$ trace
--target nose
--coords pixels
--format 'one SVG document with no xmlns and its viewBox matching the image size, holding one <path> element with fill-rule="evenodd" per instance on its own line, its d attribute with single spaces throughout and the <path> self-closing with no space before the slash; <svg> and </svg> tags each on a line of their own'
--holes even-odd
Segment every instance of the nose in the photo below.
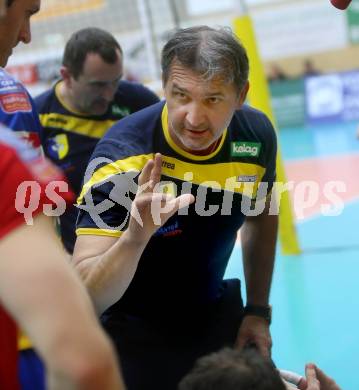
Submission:
<svg viewBox="0 0 359 390">
<path fill-rule="evenodd" d="M 26 20 L 23 25 L 20 31 L 19 36 L 19 41 L 24 42 L 22 43 L 27 44 L 31 42 L 31 33 L 30 20 Z"/>
<path fill-rule="evenodd" d="M 102 94 L 102 98 L 109 102 L 113 100 L 115 94 L 117 89 L 117 84 L 108 83 L 103 89 Z"/>
<path fill-rule="evenodd" d="M 186 121 L 188 125 L 191 129 L 203 129 L 205 126 L 206 121 L 205 118 L 205 113 L 204 109 L 201 105 L 194 102 L 192 102 L 192 103 L 188 105 L 186 116 Z"/>
</svg>

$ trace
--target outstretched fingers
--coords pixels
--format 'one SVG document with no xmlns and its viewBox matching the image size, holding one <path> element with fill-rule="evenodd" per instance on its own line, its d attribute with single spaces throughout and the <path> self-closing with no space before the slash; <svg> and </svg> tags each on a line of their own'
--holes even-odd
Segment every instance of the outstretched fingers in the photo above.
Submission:
<svg viewBox="0 0 359 390">
<path fill-rule="evenodd" d="M 160 182 L 162 170 L 162 156 L 160 153 L 156 153 L 154 159 L 154 165 L 151 171 L 150 178 L 150 180 L 153 186 L 153 188 Z"/>
<path fill-rule="evenodd" d="M 148 192 L 152 192 L 157 184 L 159 183 L 161 177 L 162 163 L 162 157 L 160 153 L 156 153 L 153 159 L 147 161 L 139 176 L 138 182 L 139 188 L 140 193 Z"/>
<path fill-rule="evenodd" d="M 154 164 L 154 161 L 152 160 L 148 160 L 140 173 L 138 181 L 139 189 L 140 192 L 145 192 L 144 188 L 150 181 L 151 172 L 153 168 Z"/>
<path fill-rule="evenodd" d="M 189 206 L 194 200 L 194 195 L 188 194 L 182 195 L 176 198 L 169 194 L 159 193 L 153 193 L 150 198 L 148 197 L 142 197 L 139 205 L 143 210 L 150 202 L 150 210 L 152 222 L 155 226 L 161 226 L 173 215 L 181 208 Z"/>
<path fill-rule="evenodd" d="M 160 188 L 160 184 L 162 168 L 162 157 L 160 153 L 156 153 L 153 160 L 149 160 L 145 165 L 140 174 L 138 181 L 139 186 L 136 198 L 131 211 L 133 217 L 139 216 L 138 220 L 141 220 L 141 226 L 143 226 L 142 220 L 148 231 L 157 226 L 157 228 L 165 223 L 173 215 L 180 209 L 187 207 L 194 202 L 195 198 L 192 194 L 184 194 L 175 198 L 173 195 L 163 193 Z"/>
<path fill-rule="evenodd" d="M 313 364 L 307 364 L 305 369 L 307 382 L 308 386 L 307 385 L 307 390 L 320 390 L 320 383 L 317 377 L 315 367 Z"/>
</svg>

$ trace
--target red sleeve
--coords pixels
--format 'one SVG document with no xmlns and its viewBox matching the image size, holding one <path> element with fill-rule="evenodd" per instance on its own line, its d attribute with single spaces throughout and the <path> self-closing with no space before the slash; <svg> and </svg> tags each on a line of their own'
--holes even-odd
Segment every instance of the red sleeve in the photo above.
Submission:
<svg viewBox="0 0 359 390">
<path fill-rule="evenodd" d="M 61 173 L 46 160 L 40 157 L 37 161 L 32 161 L 30 166 L 24 164 L 22 160 L 18 157 L 16 150 L 4 144 L 0 144 L 0 192 L 2 195 L 0 205 L 0 217 L 1 221 L 0 228 L 0 239 L 2 237 L 21 224 L 26 222 L 25 217 L 25 209 L 27 216 L 30 211 L 32 217 L 43 210 L 43 204 L 55 204 L 52 197 L 48 197 L 46 191 L 47 185 L 55 184 L 51 182 L 62 182 L 62 189 L 67 188 L 67 191 L 56 190 L 55 192 L 67 203 L 73 200 L 73 196 L 66 183 Z M 31 202 L 32 207 L 28 208 Z"/>
<path fill-rule="evenodd" d="M 18 363 L 17 340 L 17 331 L 16 326 L 12 319 L 8 315 L 0 305 L 0 389 L 9 389 L 16 390 L 20 389 L 18 381 Z"/>
</svg>

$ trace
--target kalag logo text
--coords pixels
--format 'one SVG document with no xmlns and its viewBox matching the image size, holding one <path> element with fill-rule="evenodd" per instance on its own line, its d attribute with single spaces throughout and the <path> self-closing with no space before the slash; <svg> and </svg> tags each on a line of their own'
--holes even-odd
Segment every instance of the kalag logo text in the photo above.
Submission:
<svg viewBox="0 0 359 390">
<path fill-rule="evenodd" d="M 241 157 L 245 157 L 247 156 L 252 157 L 256 157 L 258 156 L 260 151 L 261 145 L 260 143 L 242 142 L 232 142 L 232 148 L 231 152 L 232 156 Z"/>
</svg>

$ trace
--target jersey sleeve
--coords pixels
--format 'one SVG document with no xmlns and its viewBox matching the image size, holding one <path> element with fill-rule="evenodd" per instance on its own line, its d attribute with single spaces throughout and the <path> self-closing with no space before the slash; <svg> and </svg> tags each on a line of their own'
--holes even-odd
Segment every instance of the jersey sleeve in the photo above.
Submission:
<svg viewBox="0 0 359 390">
<path fill-rule="evenodd" d="M 20 390 L 20 386 L 18 382 L 18 371 L 17 336 L 17 328 L 15 323 L 5 310 L 0 305 L 0 388 L 5 389 Z"/>
<path fill-rule="evenodd" d="M 265 167 L 266 169 L 262 181 L 268 183 L 268 193 L 270 193 L 273 187 L 274 183 L 276 179 L 276 168 L 277 146 L 277 139 L 275 129 L 270 121 L 267 116 L 263 115 L 263 124 L 264 134 L 266 138 L 265 147 Z"/>
<path fill-rule="evenodd" d="M 96 148 L 86 172 L 83 187 L 77 202 L 79 210 L 76 231 L 77 236 L 82 235 L 101 235 L 119 237 L 127 227 L 131 205 L 137 191 L 137 179 L 138 175 L 148 160 L 152 158 L 154 154 L 139 154 L 134 152 L 130 145 L 123 146 L 101 141 Z"/>
</svg>

